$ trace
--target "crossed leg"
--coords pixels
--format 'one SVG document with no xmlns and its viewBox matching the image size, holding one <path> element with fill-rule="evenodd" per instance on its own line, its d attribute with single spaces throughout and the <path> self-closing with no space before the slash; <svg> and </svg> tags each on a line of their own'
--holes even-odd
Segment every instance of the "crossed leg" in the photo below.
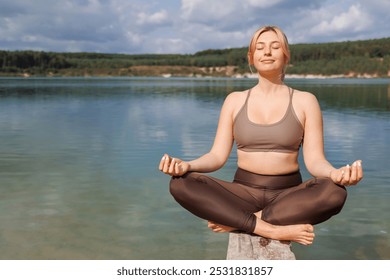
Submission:
<svg viewBox="0 0 390 280">
<path fill-rule="evenodd" d="M 214 231 L 219 232 L 230 231 L 237 229 L 256 234 L 265 237 L 273 239 L 294 241 L 305 245 L 312 244 L 314 237 L 314 227 L 309 223 L 288 223 L 284 225 L 266 221 L 262 216 L 263 212 L 256 208 L 252 197 L 248 194 L 242 193 L 236 184 L 227 182 L 201 174 L 195 173 L 189 173 L 182 177 L 176 177 L 171 180 L 170 190 L 175 199 L 185 208 L 199 217 L 208 220 L 215 221 L 208 224 Z"/>
<path fill-rule="evenodd" d="M 257 217 L 256 221 L 256 225 L 255 229 L 253 233 L 268 238 L 278 240 L 286 240 L 295 242 L 299 243 L 303 245 L 309 245 L 313 243 L 315 235 L 313 226 L 309 224 L 302 224 L 279 226 L 270 224 L 266 222 L 261 219 L 262 211 L 254 213 Z M 210 221 L 208 221 L 208 227 L 215 232 L 220 233 L 231 232 L 239 229 L 223 225 Z"/>
<path fill-rule="evenodd" d="M 255 228 L 253 232 L 262 236 L 280 240 L 290 240 L 306 245 L 312 243 L 314 238 L 313 228 L 312 224 L 317 224 L 327 220 L 332 216 L 340 212 L 345 202 L 347 194 L 345 187 L 334 184 L 329 178 L 314 178 L 294 187 L 290 188 L 277 197 L 261 211 L 255 213 L 257 218 Z M 208 225 L 214 232 L 229 232 L 237 229 L 210 221 Z"/>
</svg>

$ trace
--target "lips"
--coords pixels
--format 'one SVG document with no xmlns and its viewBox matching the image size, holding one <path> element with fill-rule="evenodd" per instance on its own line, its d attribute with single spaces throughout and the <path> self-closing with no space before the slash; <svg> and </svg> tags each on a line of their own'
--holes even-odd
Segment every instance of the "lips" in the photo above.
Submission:
<svg viewBox="0 0 390 280">
<path fill-rule="evenodd" d="M 263 59 L 265 60 L 261 60 L 261 62 L 266 63 L 272 63 L 276 60 L 270 59 Z"/>
</svg>

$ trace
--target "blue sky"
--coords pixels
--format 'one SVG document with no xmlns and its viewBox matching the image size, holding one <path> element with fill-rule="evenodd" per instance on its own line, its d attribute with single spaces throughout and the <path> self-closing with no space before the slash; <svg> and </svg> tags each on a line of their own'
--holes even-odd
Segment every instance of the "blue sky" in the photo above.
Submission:
<svg viewBox="0 0 390 280">
<path fill-rule="evenodd" d="M 4 0 L 0 0 L 0 50 L 37 50 L 63 52 L 92 52 L 137 54 L 144 53 L 175 53 L 188 54 L 207 49 L 217 49 L 247 46 L 254 31 L 262 25 L 278 25 L 285 31 L 291 43 L 309 43 L 367 39 L 390 37 L 390 0 L 160 0 Z"/>
</svg>

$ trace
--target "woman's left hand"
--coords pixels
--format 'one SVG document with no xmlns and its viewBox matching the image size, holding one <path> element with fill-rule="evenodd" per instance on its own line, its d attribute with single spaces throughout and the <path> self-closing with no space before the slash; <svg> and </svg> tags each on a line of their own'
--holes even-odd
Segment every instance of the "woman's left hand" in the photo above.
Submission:
<svg viewBox="0 0 390 280">
<path fill-rule="evenodd" d="M 357 160 L 350 166 L 349 164 L 345 166 L 338 169 L 332 170 L 330 173 L 330 177 L 333 181 L 334 183 L 346 186 L 356 185 L 363 177 L 363 172 L 361 160 Z"/>
</svg>

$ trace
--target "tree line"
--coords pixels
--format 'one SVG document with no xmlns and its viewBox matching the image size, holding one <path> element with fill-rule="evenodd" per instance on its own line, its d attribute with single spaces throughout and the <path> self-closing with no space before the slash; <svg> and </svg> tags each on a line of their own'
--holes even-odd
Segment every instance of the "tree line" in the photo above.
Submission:
<svg viewBox="0 0 390 280">
<path fill-rule="evenodd" d="M 46 75 L 50 73 L 60 75 L 65 73 L 69 75 L 82 73 L 83 71 L 101 69 L 100 73 L 119 73 L 117 69 L 128 69 L 138 66 L 170 66 L 195 67 L 214 67 L 235 66 L 235 73 L 245 73 L 249 71 L 247 60 L 247 47 L 241 48 L 219 49 L 210 49 L 191 54 L 141 54 L 137 55 L 125 54 L 111 54 L 82 52 L 78 53 L 67 53 L 32 51 L 0 51 L 0 75 L 18 75 L 22 74 L 39 75 Z M 319 74 L 326 75 L 355 73 L 382 76 L 389 76 L 390 66 L 390 38 L 368 40 L 310 44 L 290 44 L 291 60 L 287 70 L 287 74 Z"/>
</svg>

